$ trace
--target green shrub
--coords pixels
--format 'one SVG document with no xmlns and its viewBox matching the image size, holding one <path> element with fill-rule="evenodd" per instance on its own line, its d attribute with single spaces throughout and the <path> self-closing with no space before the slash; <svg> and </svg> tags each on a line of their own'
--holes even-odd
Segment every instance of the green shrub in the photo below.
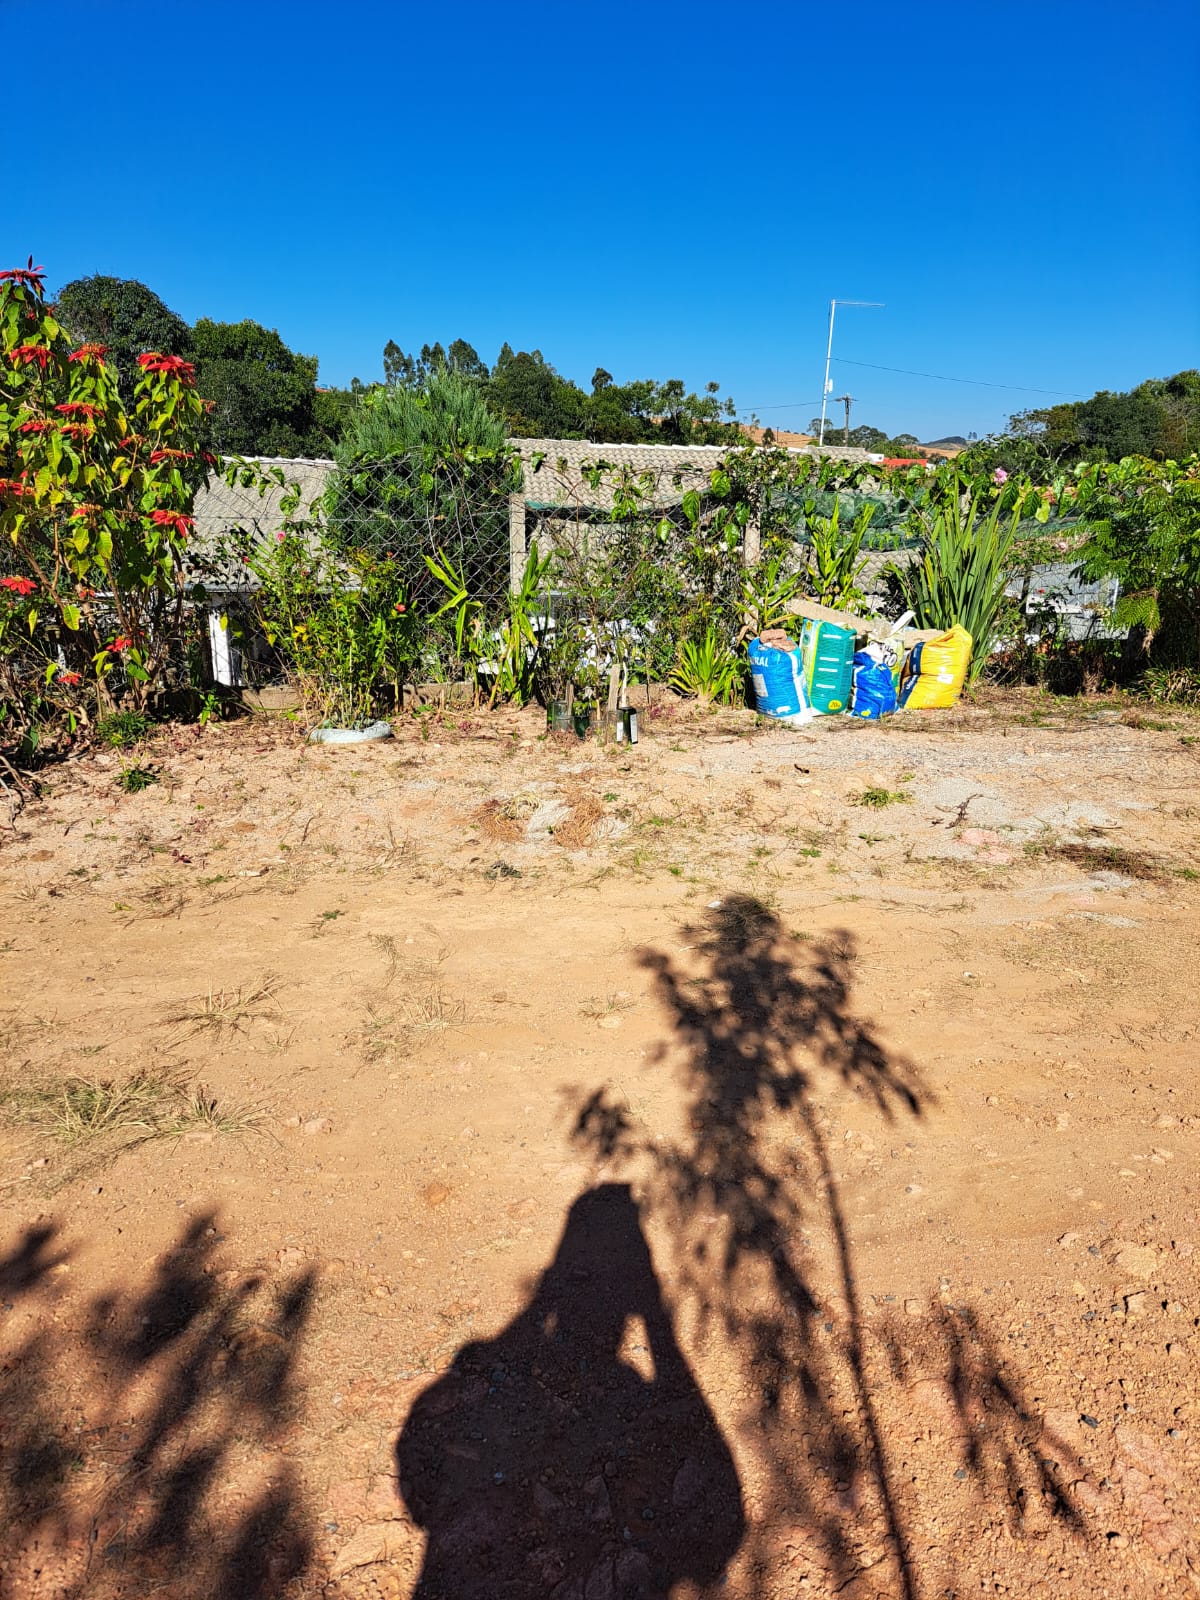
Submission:
<svg viewBox="0 0 1200 1600">
<path fill-rule="evenodd" d="M 905 568 L 894 565 L 888 569 L 907 608 L 913 612 L 917 627 L 946 630 L 958 624 L 970 633 L 974 647 L 968 681 L 978 678 L 997 639 L 1018 528 L 1021 507 L 1019 499 L 964 480 L 955 473 L 944 484 L 936 502 L 913 512 L 913 525 L 921 534 L 919 561 Z"/>
<path fill-rule="evenodd" d="M 147 735 L 150 729 L 150 719 L 141 712 L 127 710 L 112 713 L 99 719 L 96 725 L 97 739 L 113 748 L 125 749 L 133 746 Z"/>
</svg>

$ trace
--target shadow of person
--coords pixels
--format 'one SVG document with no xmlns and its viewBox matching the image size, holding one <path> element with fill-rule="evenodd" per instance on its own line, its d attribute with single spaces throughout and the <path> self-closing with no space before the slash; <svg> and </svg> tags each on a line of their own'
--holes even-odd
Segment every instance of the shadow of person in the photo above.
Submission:
<svg viewBox="0 0 1200 1600">
<path fill-rule="evenodd" d="M 571 1208 L 555 1258 L 541 1278 L 527 1308 L 494 1339 L 464 1346 L 450 1370 L 418 1398 L 395 1448 L 401 1491 L 413 1518 L 428 1533 L 425 1561 L 414 1600 L 652 1600 L 686 1579 L 703 1587 L 718 1580 L 741 1542 L 745 1525 L 740 1484 L 732 1456 L 674 1335 L 629 1186 L 610 1183 L 583 1193 Z"/>
</svg>

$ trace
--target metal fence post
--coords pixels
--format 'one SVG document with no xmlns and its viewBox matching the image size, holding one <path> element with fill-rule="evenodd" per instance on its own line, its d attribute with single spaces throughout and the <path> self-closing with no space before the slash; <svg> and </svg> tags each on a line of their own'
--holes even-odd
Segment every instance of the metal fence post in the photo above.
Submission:
<svg viewBox="0 0 1200 1600">
<path fill-rule="evenodd" d="M 514 593 L 519 592 L 527 557 L 526 509 L 523 493 L 509 495 L 509 536 L 510 590 Z"/>
</svg>

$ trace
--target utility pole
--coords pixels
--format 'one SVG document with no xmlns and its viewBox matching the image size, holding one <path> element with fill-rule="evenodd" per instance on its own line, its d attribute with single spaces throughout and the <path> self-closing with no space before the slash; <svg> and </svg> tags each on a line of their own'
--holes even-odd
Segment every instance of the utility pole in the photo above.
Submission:
<svg viewBox="0 0 1200 1600">
<path fill-rule="evenodd" d="M 822 392 L 822 407 L 818 443 L 819 448 L 824 445 L 827 401 L 830 391 L 833 386 L 830 377 L 830 371 L 835 313 L 837 305 L 871 308 L 882 308 L 884 303 L 832 299 L 830 303 L 830 311 L 826 359 Z"/>
<path fill-rule="evenodd" d="M 850 441 L 850 414 L 853 398 L 848 393 L 835 398 L 835 403 L 843 403 L 845 407 L 844 444 L 849 449 Z"/>
</svg>

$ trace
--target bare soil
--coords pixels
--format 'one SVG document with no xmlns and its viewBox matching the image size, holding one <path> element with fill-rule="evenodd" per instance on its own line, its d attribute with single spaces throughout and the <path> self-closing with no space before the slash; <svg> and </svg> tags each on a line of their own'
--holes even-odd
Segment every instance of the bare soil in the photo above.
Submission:
<svg viewBox="0 0 1200 1600">
<path fill-rule="evenodd" d="M 1169 1596 L 1200 1592 L 1200 1295 L 1197 1284 L 1200 718 L 995 693 L 956 711 L 782 732 L 743 714 L 654 705 L 635 750 L 546 737 L 541 713 L 419 713 L 385 743 L 339 750 L 310 746 L 286 717 L 161 731 L 138 753 L 103 752 L 58 769 L 4 837 L 0 1123 L 0 1598 L 302 1596 L 611 1600 L 624 1596 L 926 1600 L 968 1595 Z M 159 778 L 137 795 L 117 785 L 132 760 Z"/>
</svg>

